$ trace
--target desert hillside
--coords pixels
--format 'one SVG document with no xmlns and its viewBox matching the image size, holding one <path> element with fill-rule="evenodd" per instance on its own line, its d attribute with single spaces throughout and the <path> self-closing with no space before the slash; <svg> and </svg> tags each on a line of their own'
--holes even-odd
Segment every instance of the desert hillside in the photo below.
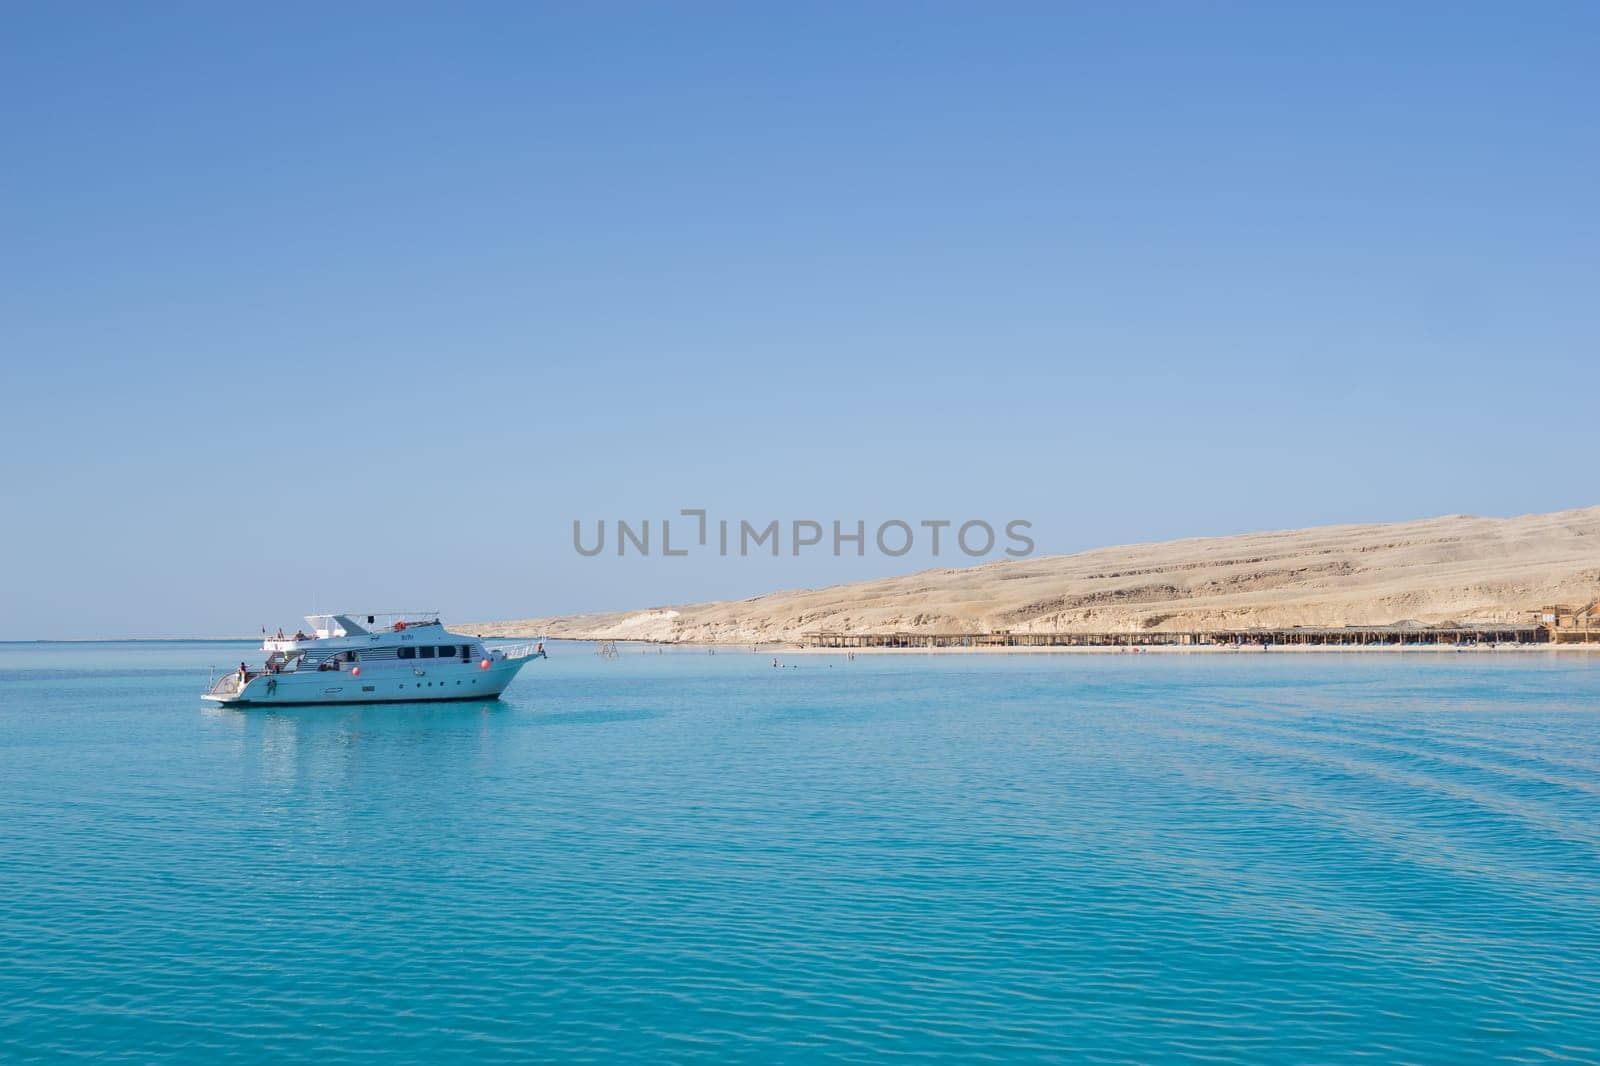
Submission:
<svg viewBox="0 0 1600 1066">
<path fill-rule="evenodd" d="M 1504 519 L 1459 515 L 1393 524 L 1349 525 L 1104 548 L 1071 555 L 1005 561 L 809 590 L 781 591 L 749 599 L 610 613 L 461 625 L 462 630 L 489 635 L 548 635 L 559 638 L 721 643 L 798 641 L 806 631 L 833 630 L 853 633 L 1039 631 L 1117 632 L 1389 623 L 1409 619 L 1427 622 L 1523 619 L 1523 612 L 1550 602 L 1588 602 L 1600 595 L 1600 506 Z"/>
</svg>

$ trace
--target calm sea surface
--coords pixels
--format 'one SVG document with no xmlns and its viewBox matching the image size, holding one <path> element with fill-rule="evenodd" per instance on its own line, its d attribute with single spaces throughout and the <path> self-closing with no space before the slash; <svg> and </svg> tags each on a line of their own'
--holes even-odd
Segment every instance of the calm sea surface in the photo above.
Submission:
<svg viewBox="0 0 1600 1066">
<path fill-rule="evenodd" d="M 1321 656 L 791 657 L 630 652 L 606 662 L 582 645 L 557 645 L 496 703 L 232 711 L 199 701 L 208 665 L 236 665 L 246 645 L 176 644 L 0 645 L 0 1060 L 22 1062 L 101 1052 L 114 1061 L 348 1061 L 380 1052 L 401 1061 L 615 1060 L 1000 1059 L 1334 1061 L 1600 1060 L 1600 657 L 1428 655 Z"/>
</svg>

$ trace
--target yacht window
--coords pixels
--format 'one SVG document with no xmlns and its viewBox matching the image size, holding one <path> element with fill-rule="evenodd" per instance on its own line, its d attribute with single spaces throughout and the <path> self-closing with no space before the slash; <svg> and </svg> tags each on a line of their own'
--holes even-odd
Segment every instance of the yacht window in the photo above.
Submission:
<svg viewBox="0 0 1600 1066">
<path fill-rule="evenodd" d="M 461 658 L 463 662 L 471 660 L 471 649 L 470 645 L 464 645 L 460 647 Z"/>
<path fill-rule="evenodd" d="M 416 649 L 413 647 L 406 647 L 405 646 L 397 648 L 397 658 L 402 659 L 412 659 L 416 657 Z"/>
<path fill-rule="evenodd" d="M 432 646 L 419 646 L 418 650 L 420 657 L 426 659 L 435 657 L 435 648 Z"/>
</svg>

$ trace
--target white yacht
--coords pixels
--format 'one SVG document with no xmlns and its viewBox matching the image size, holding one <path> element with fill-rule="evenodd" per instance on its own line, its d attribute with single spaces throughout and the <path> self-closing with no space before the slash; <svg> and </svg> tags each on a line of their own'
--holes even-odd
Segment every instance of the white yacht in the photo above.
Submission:
<svg viewBox="0 0 1600 1066">
<path fill-rule="evenodd" d="M 262 642 L 267 658 L 259 670 L 242 663 L 239 668 L 215 678 L 202 698 L 224 704 L 310 704 L 436 701 L 497 698 L 527 662 L 545 657 L 543 640 L 506 648 L 486 649 L 479 639 L 446 631 L 433 611 L 396 614 L 338 614 L 306 616 L 312 632 L 298 631 L 287 637 L 282 630 Z"/>
</svg>

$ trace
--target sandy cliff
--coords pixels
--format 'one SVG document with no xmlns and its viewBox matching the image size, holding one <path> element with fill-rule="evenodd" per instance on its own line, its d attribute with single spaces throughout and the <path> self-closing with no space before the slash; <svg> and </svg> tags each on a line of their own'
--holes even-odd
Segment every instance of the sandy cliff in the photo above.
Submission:
<svg viewBox="0 0 1600 1066">
<path fill-rule="evenodd" d="M 739 643 L 798 640 L 807 631 L 885 632 L 1092 631 L 1231 629 L 1258 626 L 1378 624 L 1407 619 L 1423 621 L 1521 619 L 1523 612 L 1548 602 L 1588 602 L 1600 595 L 1600 506 L 1503 520 L 1459 515 L 1403 523 L 1339 526 L 1104 548 L 1071 555 L 998 562 L 962 569 L 933 569 L 905 576 L 816 589 L 781 591 L 749 599 L 625 612 L 461 625 L 461 630 L 489 635 L 548 635 L 567 638 Z"/>
</svg>

